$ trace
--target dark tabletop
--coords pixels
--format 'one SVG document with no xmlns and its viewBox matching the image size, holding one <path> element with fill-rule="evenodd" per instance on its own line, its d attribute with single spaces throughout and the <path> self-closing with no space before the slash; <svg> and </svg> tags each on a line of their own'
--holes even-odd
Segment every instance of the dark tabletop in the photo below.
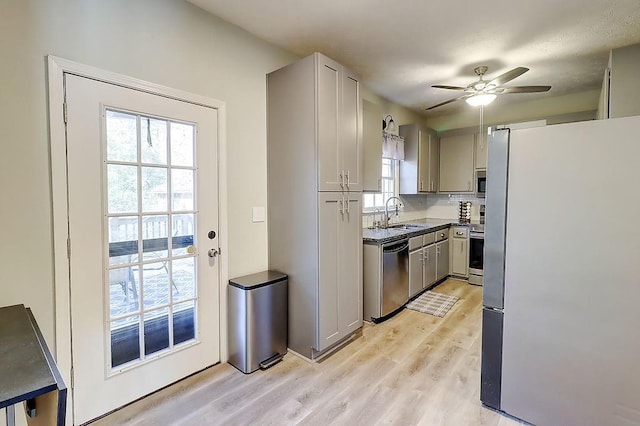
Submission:
<svg viewBox="0 0 640 426">
<path fill-rule="evenodd" d="M 0 409 L 56 389 L 56 381 L 49 366 L 30 317 L 23 304 L 0 308 Z"/>
</svg>

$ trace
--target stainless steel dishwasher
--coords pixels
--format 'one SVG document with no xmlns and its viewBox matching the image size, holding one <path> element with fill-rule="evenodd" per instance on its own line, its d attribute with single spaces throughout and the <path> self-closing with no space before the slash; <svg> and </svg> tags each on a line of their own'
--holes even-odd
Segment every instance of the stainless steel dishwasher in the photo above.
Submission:
<svg viewBox="0 0 640 426">
<path fill-rule="evenodd" d="M 388 315 L 405 304 L 408 298 L 409 277 L 408 273 L 409 267 L 409 239 L 404 239 L 382 245 L 383 254 L 382 277 L 382 289 L 381 312 L 382 317 Z"/>
</svg>

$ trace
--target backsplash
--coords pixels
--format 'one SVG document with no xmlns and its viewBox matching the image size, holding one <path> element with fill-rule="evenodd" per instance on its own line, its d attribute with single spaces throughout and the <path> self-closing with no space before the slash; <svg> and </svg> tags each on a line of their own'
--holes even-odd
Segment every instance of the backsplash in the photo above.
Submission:
<svg viewBox="0 0 640 426">
<path fill-rule="evenodd" d="M 447 219 L 458 220 L 459 201 L 469 201 L 472 203 L 471 210 L 471 221 L 478 221 L 480 217 L 479 208 L 485 201 L 472 195 L 454 194 L 429 194 L 421 195 L 404 195 L 400 196 L 404 205 L 396 218 L 395 213 L 391 214 L 390 223 L 404 222 L 429 218 Z M 363 215 L 363 227 L 368 227 L 373 225 L 374 217 L 374 213 L 367 213 Z M 374 220 L 380 220 L 383 214 L 377 213 Z"/>
</svg>

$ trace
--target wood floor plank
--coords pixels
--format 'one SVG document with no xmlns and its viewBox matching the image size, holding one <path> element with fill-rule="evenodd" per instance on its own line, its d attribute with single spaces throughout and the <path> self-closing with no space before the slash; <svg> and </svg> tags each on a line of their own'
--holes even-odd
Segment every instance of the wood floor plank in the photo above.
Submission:
<svg viewBox="0 0 640 426">
<path fill-rule="evenodd" d="M 309 362 L 292 353 L 287 354 L 282 362 L 267 370 L 245 375 L 227 364 L 215 366 L 113 413 L 98 421 L 98 425 L 269 425 L 370 425 L 381 424 L 404 425 L 477 425 L 508 426 L 520 423 L 485 408 L 479 401 L 482 289 L 458 280 L 449 279 L 433 290 L 439 293 L 454 295 L 460 298 L 444 319 L 406 309 L 381 324 L 365 324 L 360 334 L 337 351 L 318 362 Z"/>
</svg>

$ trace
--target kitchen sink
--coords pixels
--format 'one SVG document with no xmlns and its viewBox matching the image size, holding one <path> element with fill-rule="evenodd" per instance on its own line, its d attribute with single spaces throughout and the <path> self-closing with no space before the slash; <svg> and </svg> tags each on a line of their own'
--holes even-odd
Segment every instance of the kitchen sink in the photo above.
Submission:
<svg viewBox="0 0 640 426">
<path fill-rule="evenodd" d="M 412 224 L 394 224 L 396 225 L 391 225 L 387 226 L 387 228 L 392 229 L 403 229 L 408 230 L 421 229 L 426 228 L 426 225 Z"/>
</svg>

